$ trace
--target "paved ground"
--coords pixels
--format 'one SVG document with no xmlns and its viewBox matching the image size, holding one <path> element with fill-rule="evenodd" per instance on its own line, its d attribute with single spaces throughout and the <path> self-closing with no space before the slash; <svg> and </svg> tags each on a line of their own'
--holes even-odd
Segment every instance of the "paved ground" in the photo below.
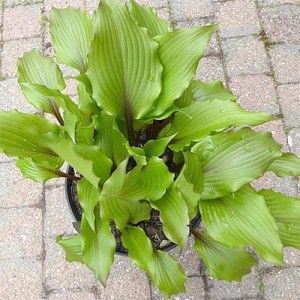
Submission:
<svg viewBox="0 0 300 300">
<path fill-rule="evenodd" d="M 205 81 L 221 79 L 238 95 L 243 106 L 251 110 L 263 110 L 282 119 L 262 128 L 270 130 L 284 146 L 300 156 L 300 0 L 235 0 L 231 1 L 199 0 L 140 0 L 139 2 L 155 6 L 161 16 L 166 17 L 177 27 L 220 22 L 220 27 L 200 65 L 197 76 Z M 123 257 L 117 257 L 106 289 L 102 288 L 87 269 L 78 264 L 69 264 L 64 261 L 64 254 L 54 242 L 54 237 L 60 233 L 72 234 L 71 217 L 64 199 L 63 181 L 56 180 L 44 186 L 22 179 L 12 160 L 0 156 L 0 300 L 71 299 L 75 300 L 110 299 L 135 300 L 164 299 L 150 284 L 146 276 Z M 53 54 L 48 31 L 48 19 L 51 6 L 64 7 L 69 5 L 84 8 L 89 12 L 97 5 L 96 1 L 86 0 L 63 1 L 59 0 L 1 0 L 1 20 L 0 45 L 1 55 L 0 108 L 6 110 L 16 108 L 28 112 L 34 111 L 25 101 L 19 90 L 16 77 L 16 59 L 24 52 L 36 47 L 48 55 Z M 300 252 L 289 249 L 285 252 L 286 264 L 283 268 L 273 268 L 263 263 L 240 283 L 228 283 L 214 280 L 208 276 L 206 270 L 196 256 L 191 255 L 191 244 L 180 258 L 188 275 L 187 294 L 177 296 L 172 299 L 300 299 Z M 291 180 L 276 180 L 270 174 L 263 181 L 257 182 L 256 187 L 271 186 L 292 195 L 299 194 L 299 182 Z M 69 93 L 74 94 L 74 84 L 68 87 Z"/>
</svg>

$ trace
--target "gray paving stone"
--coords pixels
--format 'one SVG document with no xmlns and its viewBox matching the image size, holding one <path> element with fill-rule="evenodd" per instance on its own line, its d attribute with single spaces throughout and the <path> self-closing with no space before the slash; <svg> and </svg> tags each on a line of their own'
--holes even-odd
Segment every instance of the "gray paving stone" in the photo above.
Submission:
<svg viewBox="0 0 300 300">
<path fill-rule="evenodd" d="M 300 127 L 300 84 L 290 85 L 292 84 L 285 84 L 287 85 L 282 85 L 277 88 L 278 93 L 279 97 L 279 101 L 283 112 L 285 125 L 290 127 L 291 128 L 296 127 Z"/>
<path fill-rule="evenodd" d="M 1 110 L 7 111 L 11 110 L 16 109 L 23 112 L 30 113 L 35 113 L 36 109 L 30 104 L 28 102 L 24 96 L 20 88 L 20 86 L 17 80 L 17 79 L 12 78 L 7 80 L 0 81 L 0 100 Z"/>
<path fill-rule="evenodd" d="M 243 278 L 241 282 L 228 282 L 224 281 L 216 280 L 211 277 L 208 278 L 208 290 L 209 288 L 208 294 L 210 298 L 215 300 L 236 299 L 258 299 L 260 294 L 259 287 L 259 277 L 257 272 L 255 268 L 253 268 L 251 273 Z"/>
<path fill-rule="evenodd" d="M 42 265 L 41 261 L 29 257 L 27 258 L 20 259 L 0 260 L 0 298 L 4 300 L 31 300 L 41 299 L 45 297 L 42 284 Z"/>
<path fill-rule="evenodd" d="M 169 6 L 168 5 L 168 0 L 137 0 L 137 4 L 138 3 L 141 5 L 145 5 L 150 6 L 156 8 L 160 8 Z"/>
<path fill-rule="evenodd" d="M 188 277 L 186 284 L 186 293 L 182 294 L 179 294 L 170 298 L 172 300 L 202 300 L 207 299 L 205 296 L 205 288 L 203 280 L 201 277 Z M 154 287 L 152 285 L 152 300 L 166 300 L 167 298 L 160 292 Z"/>
<path fill-rule="evenodd" d="M 85 291 L 63 290 L 61 291 L 54 291 L 50 293 L 47 297 L 47 300 L 91 300 L 95 300 L 97 299 L 94 293 L 90 291 Z"/>
<path fill-rule="evenodd" d="M 267 55 L 266 54 L 263 42 L 258 40 L 258 38 L 252 37 L 234 38 L 223 41 L 222 45 L 224 53 L 228 76 L 231 77 L 249 74 L 254 75 L 266 73 L 270 71 L 270 69 Z"/>
<path fill-rule="evenodd" d="M 25 5 L 37 3 L 40 3 L 44 0 L 4 0 L 3 2 L 5 7 L 10 7 L 11 5 L 11 7 L 19 5 Z"/>
<path fill-rule="evenodd" d="M 42 184 L 37 183 L 29 179 L 23 178 L 20 170 L 16 167 L 14 162 L 9 163 L 4 163 L 0 165 L 1 174 L 0 179 L 0 208 L 20 207 L 38 205 L 42 199 L 43 195 L 43 191 Z"/>
<path fill-rule="evenodd" d="M 186 21 L 176 22 L 175 24 L 175 28 L 193 27 L 200 26 L 211 25 L 217 23 L 213 21 L 213 19 L 210 20 L 206 19 L 195 19 L 197 20 Z M 220 54 L 220 48 L 218 43 L 217 32 L 215 32 L 211 39 L 209 44 L 207 47 L 205 54 L 205 56 L 212 55 L 216 55 Z"/>
<path fill-rule="evenodd" d="M 291 4 L 295 4 L 295 5 L 299 4 L 299 0 L 258 0 L 258 4 L 261 6 L 272 6 L 276 5 Z"/>
<path fill-rule="evenodd" d="M 271 46 L 270 52 L 271 60 L 274 70 L 275 74 L 275 78 L 280 84 L 300 82 L 300 44 L 298 45 L 277 45 Z"/>
<path fill-rule="evenodd" d="M 266 300 L 283 299 L 287 299 L 296 300 L 300 298 L 300 292 L 299 288 L 300 284 L 300 268 L 288 268 L 290 269 L 272 270 L 269 271 L 265 274 L 263 274 L 262 279 L 264 286 L 264 297 Z"/>
<path fill-rule="evenodd" d="M 289 147 L 290 147 L 292 152 L 296 154 L 298 156 L 300 156 L 300 131 L 298 127 L 297 129 L 293 129 L 289 131 L 288 136 L 287 135 L 288 141 Z"/>
<path fill-rule="evenodd" d="M 279 114 L 279 109 L 278 105 L 276 101 L 276 93 L 274 83 L 272 77 L 264 75 L 245 75 L 231 78 L 229 82 L 229 87 L 232 92 L 239 97 L 238 101 L 242 107 L 249 111 L 253 111 L 255 112 L 262 111 L 274 116 Z"/>
<path fill-rule="evenodd" d="M 4 41 L 13 39 L 37 36 L 41 34 L 41 5 L 37 4 L 25 6 L 18 6 L 10 8 L 6 8 L 4 11 L 3 30 L 3 39 Z"/>
<path fill-rule="evenodd" d="M 221 80 L 224 84 L 226 82 L 225 78 L 222 62 L 220 58 L 212 56 L 210 56 L 202 58 L 197 69 L 196 74 L 196 79 L 200 79 L 204 82 L 209 82 L 217 80 Z"/>
<path fill-rule="evenodd" d="M 284 260 L 288 267 L 289 266 L 300 266 L 300 250 L 288 247 L 284 249 Z"/>
<path fill-rule="evenodd" d="M 100 300 L 112 299 L 119 300 L 127 299 L 134 300 L 151 300 L 150 291 L 149 280 L 143 271 L 142 271 L 135 266 L 127 256 L 115 255 L 115 261 L 112 268 L 105 289 L 99 282 L 98 286 L 100 293 Z"/>
<path fill-rule="evenodd" d="M 264 26 L 267 35 L 271 43 L 291 43 L 299 41 L 300 23 L 300 6 L 285 5 L 272 8 L 266 8 L 262 9 L 260 13 Z"/>
<path fill-rule="evenodd" d="M 1 73 L 2 77 L 8 78 L 9 77 L 15 77 L 17 74 L 17 62 L 18 58 L 23 56 L 24 52 L 26 52 L 30 51 L 34 48 L 41 49 L 41 39 L 40 37 L 38 38 L 30 38 L 19 40 L 12 40 L 4 42 L 2 53 L 2 63 L 1 67 L 2 67 Z"/>
<path fill-rule="evenodd" d="M 211 0 L 204 0 L 200 1 L 196 0 L 170 0 L 171 12 L 171 14 L 175 21 L 185 20 L 198 18 L 205 17 L 210 17 L 214 15 L 214 12 Z"/>
<path fill-rule="evenodd" d="M 162 18 L 163 19 L 169 23 L 171 22 L 170 18 L 170 14 L 167 7 L 162 7 L 164 8 L 160 8 L 156 9 L 156 10 L 158 17 Z"/>
<path fill-rule="evenodd" d="M 75 220 L 72 215 L 67 202 L 65 195 L 64 186 L 60 186 L 47 189 L 46 188 L 45 195 L 46 208 L 45 219 L 45 232 L 46 236 L 52 237 L 56 237 L 56 236 L 64 233 L 68 235 L 71 235 L 76 233 L 75 229 L 74 229 L 72 224 Z"/>
<path fill-rule="evenodd" d="M 85 0 L 84 6 L 86 11 L 88 14 L 92 14 L 98 7 L 99 3 L 99 0 Z"/>
<path fill-rule="evenodd" d="M 0 259 L 19 258 L 27 256 L 39 256 L 42 252 L 42 213 L 40 209 L 34 208 L 24 208 L 20 209 L 0 209 Z"/>
<path fill-rule="evenodd" d="M 61 8 L 66 8 L 72 6 L 70 7 L 80 8 L 84 9 L 84 0 L 63 0 L 65 1 L 57 0 L 45 0 L 44 3 L 45 11 L 47 16 L 49 16 L 52 7 Z"/>
<path fill-rule="evenodd" d="M 48 293 L 54 290 L 67 289 L 93 289 L 96 285 L 96 280 L 94 274 L 85 266 L 79 263 L 75 262 L 70 263 L 65 260 L 65 253 L 63 249 L 55 242 L 55 238 L 46 238 L 45 244 L 46 248 L 46 252 L 44 264 L 45 272 L 45 286 Z"/>
<path fill-rule="evenodd" d="M 218 20 L 220 24 L 220 36 L 225 38 L 251 35 L 259 33 L 260 29 L 258 16 L 256 10 L 255 2 L 250 0 L 236 0 L 232 1 L 228 1 L 220 3 L 219 7 L 218 16 Z"/>
</svg>

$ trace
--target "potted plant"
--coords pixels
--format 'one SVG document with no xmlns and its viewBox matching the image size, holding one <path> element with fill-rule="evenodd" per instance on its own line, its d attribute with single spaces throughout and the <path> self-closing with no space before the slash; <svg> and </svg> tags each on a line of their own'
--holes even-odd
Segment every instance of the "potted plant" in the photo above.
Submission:
<svg viewBox="0 0 300 300">
<path fill-rule="evenodd" d="M 25 176 L 41 183 L 56 177 L 68 177 L 76 182 L 80 204 L 83 211 L 79 234 L 69 238 L 57 237 L 57 242 L 65 249 L 67 261 L 78 261 L 90 268 L 104 285 L 113 262 L 118 237 L 134 263 L 148 274 L 151 280 L 167 297 L 185 291 L 186 277 L 180 265 L 172 256 L 155 245 L 145 225 L 154 215 L 158 216 L 165 236 L 183 250 L 190 233 L 194 238 L 194 249 L 206 265 L 210 274 L 218 279 L 239 281 L 257 262 L 249 246 L 265 261 L 279 265 L 283 263 L 283 247 L 290 246 L 300 249 L 300 200 L 267 190 L 257 191 L 250 184 L 269 170 L 281 177 L 300 175 L 300 159 L 290 153 L 281 153 L 281 147 L 268 132 L 257 132 L 249 128 L 275 119 L 264 113 L 245 112 L 236 101 L 236 97 L 219 82 L 205 83 L 193 79 L 199 61 L 217 26 L 209 26 L 172 30 L 166 22 L 158 17 L 152 8 L 141 6 L 132 0 L 126 5 L 117 0 L 102 0 L 92 19 L 79 9 L 52 9 L 50 26 L 57 62 L 79 71 L 76 76 L 79 101 L 75 103 L 64 91 L 66 85 L 60 68 L 53 58 L 42 56 L 37 49 L 27 53 L 18 61 L 18 77 L 21 88 L 28 101 L 36 108 L 55 117 L 56 122 L 51 122 L 42 115 L 26 114 L 16 111 L 0 112 L 0 151 L 9 156 L 18 157 L 17 165 Z M 200 212 L 203 230 L 195 229 L 189 224 Z M 77 171 L 74 176 L 60 170 L 65 161 Z"/>
</svg>

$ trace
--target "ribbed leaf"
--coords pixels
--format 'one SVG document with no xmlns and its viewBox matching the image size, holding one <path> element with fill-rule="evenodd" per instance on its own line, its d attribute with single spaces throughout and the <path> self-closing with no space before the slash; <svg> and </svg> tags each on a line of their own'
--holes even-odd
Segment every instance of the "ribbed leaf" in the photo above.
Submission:
<svg viewBox="0 0 300 300">
<path fill-rule="evenodd" d="M 195 153 L 189 152 L 185 152 L 184 155 L 185 164 L 183 169 L 183 173 L 187 181 L 193 185 L 193 191 L 197 193 L 202 193 L 204 186 L 204 178 L 202 172 L 201 160 L 200 159 Z"/>
<path fill-rule="evenodd" d="M 48 161 L 49 164 L 55 167 L 60 167 L 63 162 L 45 143 L 45 135 L 49 133 L 58 134 L 59 128 L 45 119 L 37 115 L 20 113 L 16 111 L 12 111 L 8 112 L 0 112 L 0 151 L 2 150 L 7 155 L 22 158 L 31 158 L 36 162 Z"/>
<path fill-rule="evenodd" d="M 100 215 L 99 207 L 96 206 L 94 213 L 95 213 L 95 232 L 91 229 L 84 215 L 81 224 L 82 248 L 82 255 L 85 263 L 95 274 L 98 280 L 105 286 L 110 270 L 114 260 L 114 255 L 116 247 L 116 242 L 114 237 L 111 231 L 110 224 L 109 220 L 101 220 Z"/>
<path fill-rule="evenodd" d="M 131 201 L 136 201 L 144 199 L 147 200 L 155 201 L 159 199 L 163 196 L 166 191 L 172 184 L 174 175 L 170 173 L 167 167 L 161 159 L 155 157 L 149 158 L 148 165 L 138 165 L 128 173 L 126 174 L 122 188 L 118 192 L 109 196 L 113 196 L 122 200 Z"/>
<path fill-rule="evenodd" d="M 180 108 L 186 107 L 194 103 L 194 97 L 193 92 L 192 85 L 189 85 L 189 86 L 178 99 L 175 100 L 175 105 Z M 192 82 L 193 84 L 193 81 Z"/>
<path fill-rule="evenodd" d="M 269 209 L 271 214 L 274 218 L 278 227 L 281 240 L 284 246 L 290 246 L 295 248 L 300 249 L 300 201 L 298 198 L 288 197 L 280 193 L 276 193 L 271 190 L 263 190 L 258 193 L 263 196 Z"/>
<path fill-rule="evenodd" d="M 96 188 L 98 188 L 99 180 L 102 185 L 109 177 L 111 170 L 112 163 L 110 159 L 106 156 L 103 153 L 98 147 L 94 146 L 75 144 L 69 140 L 66 140 L 62 138 L 53 137 L 49 137 L 49 148 L 56 153 L 71 165 L 75 169 L 81 174 Z"/>
<path fill-rule="evenodd" d="M 154 37 L 162 34 L 169 31 L 169 27 L 165 20 L 162 19 L 158 17 L 156 12 L 153 8 L 146 6 L 140 6 L 139 4 L 132 0 L 130 0 L 129 5 L 129 10 L 131 15 L 136 21 L 139 26 L 147 28 L 150 37 Z"/>
<path fill-rule="evenodd" d="M 178 29 L 172 32 L 163 34 L 154 38 L 159 44 L 158 54 L 163 67 L 163 72 L 162 76 L 163 82 L 163 86 L 155 112 L 151 115 L 158 116 L 164 113 L 174 102 L 178 98 L 179 98 L 188 87 L 195 74 L 198 63 L 200 59 L 203 55 L 206 47 L 209 43 L 210 39 L 217 27 L 216 24 L 212 26 L 208 26 Z"/>
<path fill-rule="evenodd" d="M 149 37 L 145 29 L 138 26 L 129 14 L 128 7 L 124 5 L 118 0 L 102 0 L 94 17 L 95 21 L 95 37 L 92 43 L 88 58 L 88 69 L 87 74 L 91 82 L 93 90 L 93 96 L 99 105 L 109 114 L 123 118 L 130 122 L 134 119 L 140 119 L 154 109 L 156 100 L 161 90 L 161 78 L 162 68 L 157 53 L 157 49 L 158 45 Z"/>
<path fill-rule="evenodd" d="M 175 135 L 169 137 L 153 140 L 148 140 L 144 146 L 145 155 L 148 157 L 155 156 L 161 156 L 165 151 L 169 142 L 173 139 Z"/>
<path fill-rule="evenodd" d="M 170 296 L 186 291 L 184 286 L 186 279 L 186 277 L 181 267 L 171 255 L 159 250 L 154 252 L 153 247 L 150 241 L 147 237 L 142 229 L 134 227 L 127 227 L 122 232 L 122 242 L 125 248 L 127 248 L 129 256 L 137 266 L 143 270 L 148 274 L 152 282 L 169 298 Z"/>
<path fill-rule="evenodd" d="M 52 58 L 47 57 L 43 57 L 37 49 L 31 51 L 24 54 L 23 57 L 18 60 L 18 80 L 20 84 L 22 92 L 23 92 L 26 98 L 32 105 L 38 109 L 41 109 L 47 113 L 54 114 L 54 110 L 53 106 L 50 101 L 50 97 L 48 97 L 36 91 L 32 88 L 31 84 L 43 85 L 48 88 L 62 91 L 66 86 L 63 77 L 62 73 L 57 64 L 53 60 Z"/>
<path fill-rule="evenodd" d="M 20 159 L 16 162 L 16 166 L 21 170 L 22 174 L 25 178 L 29 178 L 37 182 L 42 183 L 43 183 L 52 178 L 57 178 L 62 177 L 62 173 L 59 172 L 61 171 L 52 166 L 46 161 L 42 162 L 38 164 L 35 163 L 29 158 L 26 159 Z"/>
<path fill-rule="evenodd" d="M 268 171 L 270 171 L 274 172 L 277 176 L 281 177 L 296 176 L 300 176 L 300 158 L 295 155 L 292 153 L 283 153 L 281 157 L 277 158 L 268 168 Z"/>
<path fill-rule="evenodd" d="M 197 101 L 204 101 L 216 99 L 222 100 L 226 100 L 235 101 L 238 97 L 234 95 L 227 89 L 226 89 L 221 81 L 216 81 L 209 83 L 205 83 L 198 80 L 192 82 L 192 87 L 194 100 Z"/>
<path fill-rule="evenodd" d="M 244 111 L 239 104 L 231 101 L 217 100 L 210 100 L 203 102 L 197 102 L 187 107 L 183 108 L 174 115 L 171 125 L 161 132 L 160 136 L 168 136 L 177 133 L 169 147 L 176 151 L 181 150 L 186 146 L 188 146 L 193 141 L 197 141 L 207 136 L 214 131 L 220 131 L 233 126 L 255 126 L 274 119 L 265 113 L 253 113 Z"/>
<path fill-rule="evenodd" d="M 88 181 L 84 178 L 83 178 L 81 179 L 80 179 L 77 185 L 79 201 L 84 213 L 86 221 L 92 230 L 95 231 L 95 218 L 94 209 L 99 200 L 99 190 L 96 188 Z"/>
<path fill-rule="evenodd" d="M 51 10 L 50 25 L 50 30 L 54 47 L 55 55 L 59 63 L 65 64 L 76 69 L 82 73 L 86 73 L 87 59 L 87 55 L 93 36 L 93 26 L 91 20 L 84 11 L 70 7 L 65 9 L 58 9 L 54 8 Z"/>
<path fill-rule="evenodd" d="M 218 242 L 204 232 L 194 231 L 195 243 L 194 248 L 207 267 L 210 275 L 217 279 L 221 280 L 232 281 L 240 281 L 243 276 L 251 272 L 251 266 L 257 265 L 257 261 L 253 258 L 251 254 L 242 247 L 237 247 L 233 248 L 226 245 Z"/>
<path fill-rule="evenodd" d="M 82 250 L 82 244 L 81 237 L 82 236 L 78 235 L 63 239 L 63 235 L 60 235 L 56 237 L 56 241 L 64 250 L 66 254 L 66 260 L 70 262 L 75 261 L 83 263 Z"/>
<path fill-rule="evenodd" d="M 189 234 L 189 230 L 188 226 L 189 222 L 188 210 L 186 205 L 180 194 L 173 184 L 166 192 L 162 198 L 157 201 L 150 203 L 153 208 L 160 211 L 160 219 L 163 225 L 163 230 L 167 238 L 173 242 L 179 245 L 182 251 L 186 244 Z"/>
<path fill-rule="evenodd" d="M 260 132 L 256 132 L 248 128 L 233 130 L 216 134 L 204 139 L 192 148 L 192 152 L 196 153 L 201 160 L 204 179 L 204 190 L 202 194 L 202 200 L 217 198 L 237 190 L 246 184 L 263 175 L 266 169 L 272 161 L 281 156 L 281 145 L 273 140 L 271 133 Z"/>
<path fill-rule="evenodd" d="M 266 205 L 263 197 L 256 193 L 254 189 L 249 186 L 246 186 L 236 192 L 225 196 L 221 198 L 208 201 L 200 201 L 199 205 L 203 223 L 209 234 L 217 241 L 231 247 L 237 247 L 252 246 L 265 261 L 275 264 L 282 264 L 283 260 L 282 248 L 282 244 L 280 240 L 279 233 L 274 219 L 271 215 Z"/>
</svg>

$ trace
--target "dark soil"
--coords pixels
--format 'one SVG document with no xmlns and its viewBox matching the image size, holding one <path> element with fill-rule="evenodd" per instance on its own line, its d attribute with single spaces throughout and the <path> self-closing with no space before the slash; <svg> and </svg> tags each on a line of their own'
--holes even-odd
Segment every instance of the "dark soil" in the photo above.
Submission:
<svg viewBox="0 0 300 300">
<path fill-rule="evenodd" d="M 165 250 L 169 250 L 177 245 L 168 240 L 163 231 L 163 227 L 161 222 L 159 218 L 159 211 L 152 209 L 151 212 L 150 219 L 134 225 L 143 228 L 149 238 L 156 249 Z M 83 211 L 81 206 L 79 202 L 77 190 L 77 182 L 69 179 L 66 179 L 66 192 L 69 203 L 72 211 L 77 221 L 81 221 Z M 117 246 L 116 251 L 122 254 L 127 254 L 127 250 L 123 246 L 121 240 L 121 233 L 116 227 L 113 221 L 111 221 L 111 228 L 112 232 L 115 237 Z M 195 227 L 200 223 L 201 219 L 200 215 L 197 215 L 192 221 L 191 219 L 190 226 Z M 74 175 L 74 171 L 70 169 L 68 173 Z"/>
</svg>

